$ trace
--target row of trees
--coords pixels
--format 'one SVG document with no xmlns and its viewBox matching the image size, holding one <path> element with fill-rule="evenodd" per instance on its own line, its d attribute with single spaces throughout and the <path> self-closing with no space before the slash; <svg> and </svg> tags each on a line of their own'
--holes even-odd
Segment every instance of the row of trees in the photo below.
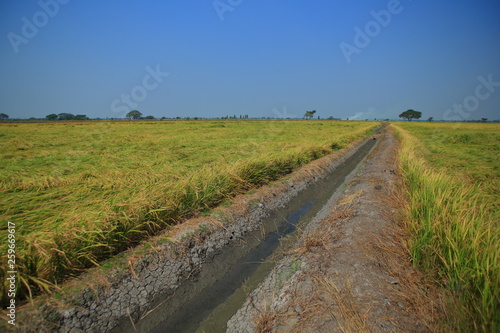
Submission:
<svg viewBox="0 0 500 333">
<path fill-rule="evenodd" d="M 46 116 L 46 120 L 89 120 L 90 118 L 85 115 L 74 115 L 70 113 L 60 113 L 58 114 L 50 114 Z M 421 112 L 410 109 L 398 115 L 400 117 L 409 120 L 421 118 Z M 155 117 L 151 116 L 142 117 L 143 114 L 137 110 L 132 110 L 126 114 L 126 118 L 130 120 L 134 119 L 155 119 Z M 304 118 L 308 119 L 312 119 L 317 111 L 314 110 L 310 111 L 305 111 Z M 0 113 L 0 120 L 8 119 L 10 117 L 4 113 Z M 226 116 L 221 119 L 237 119 L 236 115 L 234 117 Z M 243 115 L 245 116 L 240 116 L 240 119 L 249 119 L 248 115 Z M 434 117 L 431 117 L 427 120 L 432 121 Z M 332 116 L 327 119 L 334 119 Z"/>
<path fill-rule="evenodd" d="M 60 113 L 58 114 L 50 114 L 46 116 L 46 120 L 89 120 L 90 118 L 85 115 L 74 115 L 70 113 Z M 413 119 L 420 119 L 422 115 L 422 112 L 417 111 L 410 109 L 401 113 L 399 117 L 410 121 Z M 155 116 L 149 116 L 143 117 L 143 115 L 140 111 L 136 110 L 132 110 L 126 114 L 126 118 L 130 120 L 135 119 L 155 119 Z M 310 111 L 305 111 L 304 118 L 308 119 L 312 119 L 317 111 L 315 110 Z M 0 113 L 0 120 L 4 120 L 10 117 L 4 113 Z M 221 117 L 223 119 L 237 119 L 236 115 L 232 116 Z M 240 119 L 249 119 L 249 115 L 240 115 Z M 486 122 L 489 120 L 486 118 L 481 118 L 481 122 Z M 433 121 L 434 117 L 430 117 L 426 120 Z M 328 120 L 334 120 L 338 118 L 329 117 Z M 176 119 L 181 119 L 181 117 L 176 117 Z M 188 117 L 187 117 L 186 119 L 192 119 Z M 165 117 L 160 119 L 166 119 Z M 196 116 L 194 119 L 198 119 Z"/>
<path fill-rule="evenodd" d="M 46 116 L 46 119 L 49 120 L 89 120 L 90 118 L 85 115 L 74 115 L 70 113 L 62 113 L 58 114 L 50 114 Z"/>
<path fill-rule="evenodd" d="M 222 119 L 238 119 L 238 117 L 235 115 L 231 116 L 227 115 L 226 116 L 221 118 Z M 249 119 L 249 115 L 245 114 L 246 115 L 239 115 L 239 120 L 240 119 Z"/>
</svg>

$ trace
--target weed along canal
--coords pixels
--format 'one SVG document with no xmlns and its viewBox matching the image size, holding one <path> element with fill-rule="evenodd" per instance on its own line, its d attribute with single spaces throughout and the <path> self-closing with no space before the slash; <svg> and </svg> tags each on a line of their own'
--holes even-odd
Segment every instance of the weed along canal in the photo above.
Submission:
<svg viewBox="0 0 500 333">
<path fill-rule="evenodd" d="M 368 139 L 358 149 L 350 153 L 322 178 L 316 179 L 295 195 L 282 207 L 272 210 L 257 229 L 247 233 L 242 240 L 228 245 L 207 262 L 203 263 L 199 272 L 195 278 L 188 278 L 174 296 L 164 295 L 157 301 L 158 305 L 132 327 L 125 323 L 119 327 L 119 331 L 142 332 L 225 332 L 227 322 L 243 304 L 248 294 L 262 282 L 273 268 L 283 248 L 299 237 L 301 231 L 308 223 L 325 205 L 367 155 L 376 143 L 376 139 Z M 289 183 L 290 188 L 295 188 L 295 184 Z M 266 207 L 266 201 L 259 204 Z"/>
</svg>

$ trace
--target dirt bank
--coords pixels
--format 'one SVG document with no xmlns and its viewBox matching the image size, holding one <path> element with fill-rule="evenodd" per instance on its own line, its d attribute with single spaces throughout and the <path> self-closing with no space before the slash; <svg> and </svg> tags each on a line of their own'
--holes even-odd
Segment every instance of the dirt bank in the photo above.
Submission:
<svg viewBox="0 0 500 333">
<path fill-rule="evenodd" d="M 379 143 L 356 176 L 350 180 L 340 198 L 334 198 L 307 228 L 297 246 L 293 247 L 261 286 L 250 294 L 246 303 L 229 322 L 227 332 L 431 332 L 436 330 L 436 324 L 442 310 L 439 293 L 436 288 L 425 282 L 424 277 L 412 267 L 406 243 L 407 236 L 404 230 L 398 223 L 401 219 L 398 212 L 402 205 L 402 197 L 398 189 L 399 177 L 397 171 L 397 142 L 391 133 L 381 137 Z"/>
</svg>

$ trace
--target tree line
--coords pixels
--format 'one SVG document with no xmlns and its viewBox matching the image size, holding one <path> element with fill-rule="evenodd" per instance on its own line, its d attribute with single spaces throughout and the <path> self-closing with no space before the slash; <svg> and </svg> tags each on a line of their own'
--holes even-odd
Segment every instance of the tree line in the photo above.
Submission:
<svg viewBox="0 0 500 333">
<path fill-rule="evenodd" d="M 64 121 L 71 120 L 91 120 L 88 116 L 80 114 L 75 115 L 71 113 L 61 113 L 57 114 L 53 113 L 46 116 L 45 119 L 51 121 L 60 120 Z M 153 116 L 144 116 L 139 110 L 132 110 L 126 114 L 125 118 L 131 120 L 144 119 L 148 120 L 157 119 Z M 399 117 L 410 121 L 413 119 L 420 119 L 422 115 L 422 112 L 409 109 L 400 114 Z M 303 117 L 306 119 L 312 119 L 317 111 L 313 110 L 311 111 L 306 111 Z M 4 113 L 0 113 L 0 121 L 10 119 L 8 115 Z M 482 118 L 479 120 L 468 120 L 471 122 L 488 122 L 488 118 Z M 221 117 L 220 119 L 237 119 L 236 115 L 230 116 Z M 250 119 L 248 115 L 240 115 L 238 119 Z M 338 118 L 334 118 L 332 116 L 325 119 L 327 120 L 341 120 Z M 198 121 L 198 117 L 191 118 L 186 116 L 184 119 L 188 120 L 192 119 Z M 430 117 L 426 120 L 430 122 L 434 120 L 433 117 Z M 275 119 L 268 117 L 263 117 L 260 119 Z M 32 117 L 28 120 L 41 120 Z M 167 119 L 166 117 L 162 117 L 161 120 Z M 177 117 L 174 119 L 182 119 L 181 117 Z M 320 119 L 319 115 L 317 119 Z"/>
<path fill-rule="evenodd" d="M 85 115 L 74 115 L 70 113 L 62 113 L 58 114 L 50 114 L 46 116 L 46 119 L 49 120 L 89 120 L 90 118 Z"/>
</svg>

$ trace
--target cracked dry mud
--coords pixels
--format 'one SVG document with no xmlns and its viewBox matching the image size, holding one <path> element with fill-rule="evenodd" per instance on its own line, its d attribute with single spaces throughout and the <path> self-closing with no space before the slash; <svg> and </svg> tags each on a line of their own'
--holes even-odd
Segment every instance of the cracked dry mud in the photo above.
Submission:
<svg viewBox="0 0 500 333">
<path fill-rule="evenodd" d="M 332 199 L 304 231 L 300 241 L 276 267 L 261 286 L 250 294 L 247 301 L 228 323 L 228 332 L 431 332 L 437 330 L 436 324 L 442 310 L 441 297 L 437 288 L 426 282 L 423 275 L 412 267 L 407 245 L 407 235 L 401 225 L 402 194 L 398 188 L 400 181 L 397 171 L 397 142 L 392 133 L 379 136 L 379 142 L 356 175 L 351 178 L 342 192 Z"/>
</svg>

